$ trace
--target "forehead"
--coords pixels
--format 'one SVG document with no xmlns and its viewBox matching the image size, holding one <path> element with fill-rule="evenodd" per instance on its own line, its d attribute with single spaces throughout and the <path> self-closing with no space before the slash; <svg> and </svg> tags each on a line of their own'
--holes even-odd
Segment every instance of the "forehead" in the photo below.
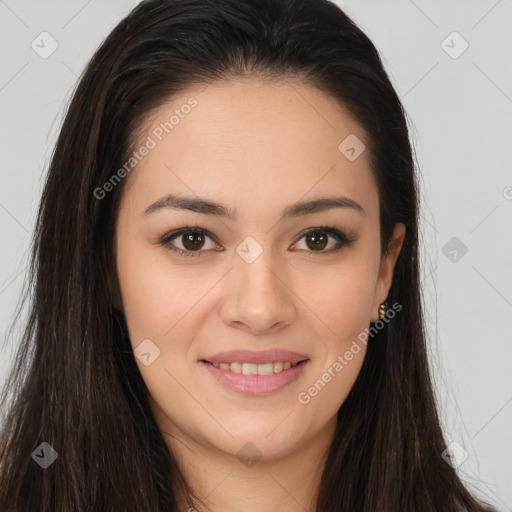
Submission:
<svg viewBox="0 0 512 512">
<path fill-rule="evenodd" d="M 348 196 L 356 196 L 370 208 L 377 199 L 375 184 L 370 168 L 367 136 L 361 126 L 338 101 L 309 85 L 287 78 L 275 79 L 245 78 L 187 88 L 151 114 L 139 131 L 134 150 L 145 145 L 150 148 L 130 175 L 127 185 L 127 194 L 136 194 L 145 202 L 155 199 L 155 195 L 179 191 L 223 201 L 227 203 L 254 206 L 272 202 L 285 203 L 298 201 L 302 196 L 324 195 L 334 189 Z M 347 144 L 356 148 L 356 158 L 346 152 Z"/>
</svg>

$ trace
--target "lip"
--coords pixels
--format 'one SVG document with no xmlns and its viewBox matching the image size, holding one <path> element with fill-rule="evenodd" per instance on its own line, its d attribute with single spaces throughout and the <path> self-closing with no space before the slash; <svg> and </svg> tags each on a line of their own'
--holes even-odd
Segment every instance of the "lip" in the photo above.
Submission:
<svg viewBox="0 0 512 512">
<path fill-rule="evenodd" d="M 234 362 L 259 364 L 271 362 L 291 362 L 293 365 L 309 358 L 308 354 L 302 354 L 281 349 L 269 349 L 262 351 L 236 350 L 227 351 L 203 358 L 202 361 L 214 363 L 230 363 Z"/>
<path fill-rule="evenodd" d="M 269 375 L 247 375 L 234 373 L 228 370 L 223 370 L 214 366 L 209 361 L 201 360 L 200 363 L 220 384 L 240 394 L 252 396 L 260 396 L 269 395 L 278 392 L 298 379 L 310 362 L 309 359 L 288 369 Z M 259 352 L 255 357 L 261 357 Z M 245 359 L 244 362 L 250 362 Z"/>
</svg>

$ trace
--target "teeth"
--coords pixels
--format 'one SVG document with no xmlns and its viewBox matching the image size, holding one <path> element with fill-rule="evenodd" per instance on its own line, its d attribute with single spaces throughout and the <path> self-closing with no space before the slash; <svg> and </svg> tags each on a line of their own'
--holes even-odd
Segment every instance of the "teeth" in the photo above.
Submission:
<svg viewBox="0 0 512 512">
<path fill-rule="evenodd" d="M 258 373 L 258 368 L 263 365 L 248 363 L 242 363 L 242 374 L 247 375 L 257 375 Z"/>
<path fill-rule="evenodd" d="M 274 373 L 278 373 L 284 370 L 286 370 L 297 365 L 298 363 L 293 364 L 290 362 L 271 362 L 259 364 L 249 363 L 231 362 L 233 363 L 211 363 L 215 367 L 225 371 L 230 371 L 234 373 L 248 375 L 270 375 Z"/>
<path fill-rule="evenodd" d="M 225 363 L 228 365 L 228 370 L 232 371 L 234 373 L 242 373 L 242 364 L 240 363 L 235 362 L 230 364 L 229 363 Z"/>
</svg>

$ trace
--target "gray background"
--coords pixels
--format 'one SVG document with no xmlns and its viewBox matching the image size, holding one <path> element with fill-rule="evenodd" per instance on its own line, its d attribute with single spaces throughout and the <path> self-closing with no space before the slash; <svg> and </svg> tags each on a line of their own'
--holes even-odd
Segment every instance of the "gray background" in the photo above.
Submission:
<svg viewBox="0 0 512 512">
<path fill-rule="evenodd" d="M 512 420 L 512 338 L 510 331 L 512 316 L 512 143 L 512 0 L 381 0 L 337 1 L 375 43 L 411 120 L 411 133 L 421 170 L 423 283 L 435 383 L 448 440 L 467 452 L 467 460 L 458 459 L 458 471 L 471 488 L 495 504 L 499 510 L 512 511 L 512 443 L 510 439 Z M 23 284 L 33 226 L 43 180 L 65 108 L 78 76 L 100 42 L 137 1 L 126 0 L 52 1 L 0 0 L 0 87 L 2 163 L 0 173 L 0 336 L 0 386 L 4 383 L 17 340 L 17 329 L 8 338 L 7 334 Z M 43 58 L 30 46 L 39 44 L 39 52 L 51 49 L 49 36 L 39 36 L 47 31 L 59 46 L 48 58 Z"/>
</svg>

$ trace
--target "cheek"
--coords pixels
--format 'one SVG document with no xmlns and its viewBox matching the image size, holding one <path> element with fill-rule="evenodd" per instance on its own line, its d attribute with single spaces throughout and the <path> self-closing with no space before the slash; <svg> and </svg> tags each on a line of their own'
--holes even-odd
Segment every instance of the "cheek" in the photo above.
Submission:
<svg viewBox="0 0 512 512">
<path fill-rule="evenodd" d="M 357 336 L 361 330 L 367 327 L 370 321 L 372 304 L 375 291 L 376 277 L 377 273 L 374 262 L 369 258 L 359 257 L 355 254 L 343 265 L 327 268 L 313 278 L 306 279 L 303 284 L 303 296 L 308 298 L 305 302 L 317 315 L 324 328 L 327 338 L 336 339 L 338 343 L 346 342 Z"/>
<path fill-rule="evenodd" d="M 207 282 L 194 276 L 191 272 L 191 268 L 184 269 L 169 263 L 165 250 L 155 250 L 154 246 L 138 247 L 134 244 L 129 247 L 127 243 L 125 248 L 119 247 L 117 263 L 118 277 L 120 285 L 123 307 L 132 343 L 136 344 L 138 339 L 151 338 L 162 339 L 172 331 L 200 300 L 211 285 Z"/>
<path fill-rule="evenodd" d="M 169 417 L 174 417 L 187 400 L 187 394 L 183 393 L 180 383 L 188 381 L 192 365 L 187 364 L 190 348 L 197 330 L 203 322 L 200 301 L 213 284 L 194 277 L 190 268 L 186 270 L 168 263 L 167 252 L 158 250 L 151 246 L 141 247 L 126 241 L 124 247 L 120 245 L 118 249 L 117 270 L 121 293 L 124 314 L 137 365 L 154 403 L 164 407 Z M 150 352 L 148 364 L 138 354 Z"/>
<path fill-rule="evenodd" d="M 303 413 L 311 419 L 311 428 L 318 428 L 329 418 L 333 417 L 348 395 L 360 372 L 366 352 L 365 333 L 369 326 L 376 278 L 375 263 L 362 257 L 354 257 L 350 262 L 336 270 L 330 269 L 328 275 L 308 281 L 308 286 L 316 286 L 316 293 L 310 295 L 310 308 L 318 313 L 320 328 L 316 329 L 317 359 L 307 380 L 301 389 L 297 398 Z"/>
</svg>

